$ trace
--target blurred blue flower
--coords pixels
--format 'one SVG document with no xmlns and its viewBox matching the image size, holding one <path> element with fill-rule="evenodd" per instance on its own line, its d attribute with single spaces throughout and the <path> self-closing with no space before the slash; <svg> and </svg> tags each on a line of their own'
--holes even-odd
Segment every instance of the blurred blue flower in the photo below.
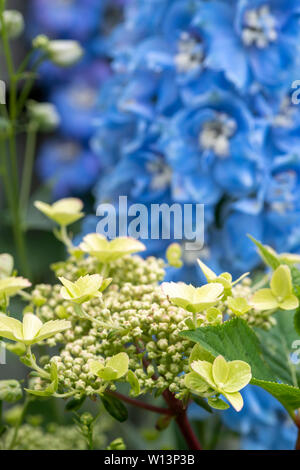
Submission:
<svg viewBox="0 0 300 470">
<path fill-rule="evenodd" d="M 198 15 L 195 19 L 195 24 L 204 29 L 209 45 L 207 64 L 213 69 L 224 71 L 227 78 L 244 91 L 254 80 L 268 87 L 275 88 L 288 85 L 297 60 L 297 49 L 299 49 L 299 28 L 297 28 L 299 11 L 299 5 L 297 0 L 239 0 L 230 4 L 222 1 L 200 2 Z"/>
<path fill-rule="evenodd" d="M 99 157 L 94 154 L 88 149 L 81 146 L 77 141 L 57 139 L 53 139 L 46 142 L 42 145 L 38 155 L 37 164 L 37 171 L 41 181 L 52 185 L 53 199 L 57 199 L 73 195 L 79 195 L 87 191 L 95 182 L 99 176 L 100 166 Z"/>
<path fill-rule="evenodd" d="M 244 407 L 238 414 L 231 408 L 221 414 L 224 423 L 231 429 L 241 435 L 241 448 L 245 450 L 290 450 L 294 449 L 297 436 L 297 431 L 296 427 L 281 404 L 274 398 L 264 390 L 258 387 L 249 385 L 242 392 L 244 400 Z"/>
<path fill-rule="evenodd" d="M 61 131 L 65 136 L 79 139 L 82 141 L 88 141 L 94 132 L 97 118 L 99 114 L 97 106 L 97 95 L 96 88 L 80 81 L 74 81 L 73 83 L 67 86 L 59 87 L 55 88 L 50 95 L 50 100 L 56 107 L 61 118 Z"/>
<path fill-rule="evenodd" d="M 103 12 L 105 4 L 105 0 L 97 1 L 99 0 L 51 0 L 51 3 L 47 0 L 32 0 L 31 4 L 29 21 L 30 35 L 33 36 L 42 33 L 54 38 L 60 37 L 62 39 L 75 39 L 84 41 L 97 31 L 101 23 L 101 16 Z"/>
</svg>

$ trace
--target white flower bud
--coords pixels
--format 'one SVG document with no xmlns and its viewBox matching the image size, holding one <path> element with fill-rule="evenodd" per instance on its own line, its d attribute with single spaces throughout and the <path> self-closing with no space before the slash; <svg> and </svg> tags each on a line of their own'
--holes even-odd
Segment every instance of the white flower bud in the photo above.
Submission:
<svg viewBox="0 0 300 470">
<path fill-rule="evenodd" d="M 60 122 L 60 117 L 57 111 L 55 106 L 51 103 L 38 103 L 32 100 L 30 100 L 27 105 L 28 111 L 29 116 L 32 122 L 36 123 L 37 126 L 40 131 L 45 131 L 45 132 L 54 130 L 58 126 Z"/>
<path fill-rule="evenodd" d="M 6 32 L 8 37 L 12 39 L 18 37 L 23 32 L 24 28 L 24 20 L 22 15 L 19 11 L 15 10 L 5 10 L 3 13 L 3 18 Z M 0 31 L 1 33 L 2 26 L 0 23 Z"/>
<path fill-rule="evenodd" d="M 77 41 L 71 40 L 54 40 L 49 42 L 46 51 L 48 52 L 50 60 L 55 64 L 59 66 L 65 67 L 70 66 L 74 64 L 81 59 L 83 53 L 83 49 Z"/>
</svg>

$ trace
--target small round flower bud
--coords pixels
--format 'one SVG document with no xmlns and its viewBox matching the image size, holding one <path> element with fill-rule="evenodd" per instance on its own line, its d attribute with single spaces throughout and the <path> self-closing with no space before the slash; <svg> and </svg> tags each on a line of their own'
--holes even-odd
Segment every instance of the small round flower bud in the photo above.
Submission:
<svg viewBox="0 0 300 470">
<path fill-rule="evenodd" d="M 60 117 L 57 111 L 55 106 L 51 103 L 40 103 L 30 100 L 27 104 L 28 112 L 31 123 L 37 127 L 41 131 L 47 132 L 55 129 L 59 125 L 60 121 Z"/>
<path fill-rule="evenodd" d="M 24 28 L 24 20 L 22 15 L 19 11 L 15 10 L 5 10 L 3 13 L 3 18 L 6 32 L 8 37 L 12 39 L 17 38 L 23 32 Z M 1 23 L 0 24 L 0 33 L 2 29 Z"/>
</svg>

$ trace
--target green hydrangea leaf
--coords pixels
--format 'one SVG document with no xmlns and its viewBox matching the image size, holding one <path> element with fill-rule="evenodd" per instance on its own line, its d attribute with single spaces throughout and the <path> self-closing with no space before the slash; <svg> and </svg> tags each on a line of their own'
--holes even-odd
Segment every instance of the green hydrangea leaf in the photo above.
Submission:
<svg viewBox="0 0 300 470">
<path fill-rule="evenodd" d="M 213 271 L 199 259 L 197 259 L 197 261 L 205 277 L 208 282 L 212 282 L 216 280 L 217 276 L 215 272 Z"/>
<path fill-rule="evenodd" d="M 298 308 L 295 313 L 294 318 L 294 327 L 299 336 L 300 336 L 300 308 Z"/>
<path fill-rule="evenodd" d="M 205 399 L 201 397 L 196 395 L 192 395 L 192 398 L 195 403 L 209 413 L 211 413 L 213 412 L 207 401 Z"/>
<path fill-rule="evenodd" d="M 293 385 L 300 385 L 300 364 L 295 364 L 291 357 L 292 353 L 295 352 L 293 345 L 295 341 L 299 340 L 299 337 L 294 327 L 294 320 L 291 312 L 283 311 L 279 311 L 274 316 L 276 323 L 270 330 L 266 331 L 258 328 L 255 330 L 257 335 L 260 340 L 262 352 L 265 360 L 269 365 L 278 380 L 286 384 Z"/>
<path fill-rule="evenodd" d="M 274 254 L 273 250 L 270 250 L 269 247 L 265 246 L 253 237 L 250 235 L 248 235 L 249 237 L 252 241 L 257 247 L 260 255 L 264 262 L 274 270 L 280 265 L 280 262 L 278 258 L 276 253 Z"/>
<path fill-rule="evenodd" d="M 101 400 L 107 412 L 114 418 L 118 421 L 121 422 L 125 422 L 128 418 L 128 411 L 125 405 L 118 399 L 117 398 L 107 394 L 101 396 Z"/>
<path fill-rule="evenodd" d="M 127 380 L 129 383 L 131 387 L 131 389 L 130 393 L 134 396 L 138 396 L 140 393 L 140 385 L 138 380 L 134 372 L 130 370 L 128 370 L 127 376 Z"/>
<path fill-rule="evenodd" d="M 209 406 L 212 408 L 220 410 L 225 410 L 229 408 L 229 406 L 225 401 L 220 398 L 214 397 L 209 397 L 207 401 Z"/>
<path fill-rule="evenodd" d="M 264 381 L 253 378 L 251 381 L 252 384 L 259 386 L 268 392 L 272 395 L 290 412 L 299 408 L 300 406 L 300 389 L 286 384 L 282 384 L 275 382 Z"/>
<path fill-rule="evenodd" d="M 252 373 L 254 377 L 264 380 L 272 380 L 274 377 L 267 363 L 263 360 L 260 343 L 255 333 L 249 326 L 246 321 L 241 318 L 235 318 L 225 322 L 221 325 L 202 327 L 192 331 L 184 331 L 180 333 L 180 336 L 190 339 L 205 349 L 215 357 L 222 355 L 228 361 L 241 360 L 247 363 L 251 366 Z"/>
<path fill-rule="evenodd" d="M 86 399 L 86 396 L 84 395 L 80 398 L 74 398 L 69 401 L 68 402 L 65 407 L 65 410 L 68 411 L 77 411 L 83 404 Z"/>
<path fill-rule="evenodd" d="M 275 382 L 279 379 L 276 370 L 272 371 L 262 353 L 262 347 L 255 333 L 243 319 L 239 318 L 235 318 L 220 325 L 199 328 L 193 331 L 185 331 L 180 333 L 180 335 L 198 343 L 216 357 L 222 354 L 227 361 L 241 360 L 246 362 L 250 365 L 252 372 L 252 378 L 250 383 L 260 386 L 270 393 L 283 404 L 286 409 L 290 411 L 300 407 L 300 389 L 287 384 Z M 231 396 L 227 394 L 227 398 L 233 406 L 237 406 L 237 403 L 233 404 Z M 280 312 L 280 314 L 288 314 L 288 312 Z"/>
</svg>

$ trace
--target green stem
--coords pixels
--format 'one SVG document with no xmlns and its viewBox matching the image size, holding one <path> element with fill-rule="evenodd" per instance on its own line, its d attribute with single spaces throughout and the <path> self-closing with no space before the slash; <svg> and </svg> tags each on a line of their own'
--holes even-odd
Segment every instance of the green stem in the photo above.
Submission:
<svg viewBox="0 0 300 470">
<path fill-rule="evenodd" d="M 15 200 L 12 186 L 10 183 L 10 178 L 8 170 L 7 158 L 6 151 L 6 147 L 4 141 L 0 139 L 0 172 L 3 180 L 5 193 L 6 198 L 8 206 L 10 210 L 13 222 L 12 224 L 13 232 L 18 254 L 24 274 L 27 276 L 29 275 L 29 270 L 27 266 L 27 261 L 24 240 L 23 236 L 19 209 L 17 205 Z"/>
<path fill-rule="evenodd" d="M 120 330 L 123 328 L 120 328 L 113 324 L 104 322 L 96 319 L 90 315 L 83 309 L 81 305 L 78 304 L 74 304 L 75 313 L 81 318 L 87 319 L 88 320 L 103 328 L 116 330 Z"/>
<path fill-rule="evenodd" d="M 26 396 L 21 414 L 19 419 L 15 427 L 13 435 L 12 440 L 9 446 L 9 450 L 12 450 L 15 446 L 17 442 L 18 434 L 20 427 L 22 424 L 28 408 L 28 406 L 30 402 L 30 398 L 27 396 Z"/>
<path fill-rule="evenodd" d="M 5 7 L 5 0 L 0 0 L 0 13 L 1 35 L 3 47 L 10 82 L 9 97 L 9 116 L 12 125 L 9 137 L 9 149 L 11 169 L 11 177 L 12 195 L 10 203 L 13 216 L 14 234 L 17 250 L 21 268 L 25 275 L 29 277 L 29 273 L 24 236 L 22 228 L 22 222 L 18 197 L 18 191 L 19 185 L 16 143 L 16 132 L 15 132 L 17 113 L 17 86 L 11 50 L 4 19 L 3 14 Z M 8 182 L 10 173 L 7 169 L 6 176 Z"/>
<path fill-rule="evenodd" d="M 19 115 L 22 111 L 29 96 L 33 86 L 36 78 L 35 77 L 33 78 L 29 78 L 26 82 L 21 92 L 18 100 L 17 109 L 16 115 L 19 116 Z M 36 62 L 33 66 L 32 69 L 32 73 L 36 73 L 38 69 L 42 62 L 46 59 L 46 55 L 42 55 Z"/>
<path fill-rule="evenodd" d="M 61 236 L 61 240 L 69 250 L 73 248 L 73 245 L 71 240 L 68 235 L 66 226 L 61 226 L 60 235 Z"/>
<path fill-rule="evenodd" d="M 77 393 L 79 392 L 75 391 L 70 391 L 72 392 L 67 392 L 63 394 L 53 393 L 52 396 L 58 398 L 67 398 L 73 396 Z"/>
<path fill-rule="evenodd" d="M 195 329 L 197 329 L 197 313 L 193 313 L 193 321 Z"/>
<path fill-rule="evenodd" d="M 30 363 L 30 367 L 36 371 L 41 377 L 46 379 L 47 380 L 51 380 L 50 374 L 45 371 L 45 370 L 38 366 L 34 357 L 31 351 L 31 346 L 27 346 L 27 353 L 29 357 Z"/>
<path fill-rule="evenodd" d="M 23 213 L 26 214 L 28 209 L 28 203 L 30 195 L 31 186 L 32 180 L 34 157 L 36 145 L 36 137 L 37 129 L 35 124 L 31 123 L 28 127 L 26 147 L 25 154 L 25 158 L 23 171 L 21 188 L 20 195 L 20 203 Z"/>
</svg>

